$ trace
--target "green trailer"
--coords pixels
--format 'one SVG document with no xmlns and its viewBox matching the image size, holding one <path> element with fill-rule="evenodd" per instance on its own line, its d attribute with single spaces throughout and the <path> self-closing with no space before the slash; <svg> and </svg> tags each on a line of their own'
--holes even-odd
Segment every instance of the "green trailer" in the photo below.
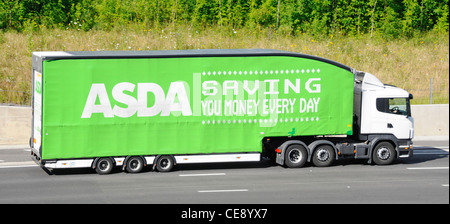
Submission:
<svg viewBox="0 0 450 224">
<path fill-rule="evenodd" d="M 280 147 L 268 147 L 274 143 L 282 143 L 303 137 L 337 135 L 353 136 L 353 115 L 355 70 L 333 61 L 313 56 L 283 51 L 258 49 L 252 50 L 236 50 L 133 51 L 77 52 L 33 52 L 32 58 L 33 72 L 33 125 L 30 142 L 33 156 L 41 166 L 50 169 L 81 167 L 91 167 L 101 174 L 109 173 L 114 166 L 121 166 L 129 172 L 140 172 L 144 166 L 150 165 L 161 171 L 169 171 L 175 164 L 250 161 L 259 161 L 262 156 L 279 157 L 276 152 Z M 304 143 L 305 152 L 310 154 L 308 146 Z"/>
</svg>

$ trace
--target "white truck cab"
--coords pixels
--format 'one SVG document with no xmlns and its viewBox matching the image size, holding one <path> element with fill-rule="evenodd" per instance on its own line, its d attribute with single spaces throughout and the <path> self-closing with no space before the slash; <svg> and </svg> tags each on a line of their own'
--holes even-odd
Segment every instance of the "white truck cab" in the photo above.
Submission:
<svg viewBox="0 0 450 224">
<path fill-rule="evenodd" d="M 383 84 L 374 76 L 366 72 L 362 85 L 361 118 L 361 134 L 391 134 L 400 139 L 412 139 L 414 134 L 413 119 L 411 116 L 410 103 L 410 99 L 412 96 L 406 91 L 397 87 Z"/>
<path fill-rule="evenodd" d="M 413 97 L 410 93 L 400 88 L 390 85 L 384 84 L 372 74 L 358 71 L 355 80 L 355 107 L 356 125 L 358 128 L 356 135 L 359 140 L 363 140 L 372 141 L 374 145 L 379 141 L 390 141 L 396 149 L 397 157 L 408 157 L 412 156 L 412 140 L 414 136 L 414 130 L 413 119 L 411 115 L 410 101 Z"/>
</svg>

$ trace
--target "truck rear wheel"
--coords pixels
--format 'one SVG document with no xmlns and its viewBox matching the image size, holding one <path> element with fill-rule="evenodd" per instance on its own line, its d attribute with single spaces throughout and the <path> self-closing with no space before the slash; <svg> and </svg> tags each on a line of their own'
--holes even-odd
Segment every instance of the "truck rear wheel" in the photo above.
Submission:
<svg viewBox="0 0 450 224">
<path fill-rule="evenodd" d="M 104 175 L 108 174 L 113 170 L 114 166 L 114 164 L 111 158 L 106 157 L 104 158 L 99 158 L 96 165 L 95 171 L 100 175 Z"/>
<path fill-rule="evenodd" d="M 286 150 L 285 155 L 285 163 L 288 167 L 293 168 L 297 168 L 301 167 L 306 163 L 307 157 L 307 151 L 305 147 L 301 145 L 295 144 L 294 145 L 290 145 Z"/>
<path fill-rule="evenodd" d="M 335 160 L 335 152 L 333 148 L 329 145 L 319 145 L 314 152 L 313 157 L 313 164 L 318 167 L 323 167 L 330 166 Z"/>
<path fill-rule="evenodd" d="M 156 169 L 160 172 L 167 172 L 171 171 L 174 165 L 173 157 L 169 156 L 165 155 L 167 156 L 160 156 L 157 161 L 156 165 Z"/>
<path fill-rule="evenodd" d="M 374 162 L 378 165 L 387 165 L 392 163 L 395 159 L 395 152 L 396 154 L 394 147 L 391 143 L 387 142 L 380 142 L 380 143 L 375 146 L 377 147 L 374 147 L 372 157 Z"/>
<path fill-rule="evenodd" d="M 126 171 L 129 173 L 137 173 L 141 172 L 144 166 L 144 162 L 142 158 L 140 156 L 136 156 L 128 159 L 126 165 Z"/>
</svg>

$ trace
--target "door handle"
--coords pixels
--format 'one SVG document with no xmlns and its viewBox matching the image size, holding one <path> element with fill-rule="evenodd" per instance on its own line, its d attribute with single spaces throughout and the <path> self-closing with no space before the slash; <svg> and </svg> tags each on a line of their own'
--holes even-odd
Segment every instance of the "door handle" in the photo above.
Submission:
<svg viewBox="0 0 450 224">
<path fill-rule="evenodd" d="M 393 125 L 391 123 L 387 123 L 387 128 L 393 128 Z"/>
</svg>

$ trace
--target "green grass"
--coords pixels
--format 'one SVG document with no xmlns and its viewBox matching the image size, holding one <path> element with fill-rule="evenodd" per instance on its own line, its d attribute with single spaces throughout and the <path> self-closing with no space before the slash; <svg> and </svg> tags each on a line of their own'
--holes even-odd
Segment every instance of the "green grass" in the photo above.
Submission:
<svg viewBox="0 0 450 224">
<path fill-rule="evenodd" d="M 235 29 L 218 27 L 208 28 L 196 28 L 182 25 L 174 27 L 171 25 L 157 29 L 151 28 L 146 28 L 130 25 L 129 27 L 107 31 L 97 30 L 83 31 L 42 28 L 38 31 L 15 32 L 17 31 L 0 32 L 0 99 L 0 103 L 31 104 L 31 51 L 92 51 L 115 50 L 164 50 L 187 49 L 220 49 L 243 48 L 266 48 L 305 53 L 330 59 L 347 65 L 359 70 L 368 72 L 378 77 L 382 82 L 395 85 L 411 92 L 414 96 L 413 104 L 424 104 L 429 103 L 430 78 L 433 78 L 433 103 L 449 103 L 449 36 L 432 33 L 425 33 L 411 39 L 398 39 L 387 41 L 374 35 L 362 34 L 358 36 L 343 36 L 339 34 L 319 37 L 303 34 L 293 36 L 282 31 L 276 32 L 271 29 Z"/>
</svg>

